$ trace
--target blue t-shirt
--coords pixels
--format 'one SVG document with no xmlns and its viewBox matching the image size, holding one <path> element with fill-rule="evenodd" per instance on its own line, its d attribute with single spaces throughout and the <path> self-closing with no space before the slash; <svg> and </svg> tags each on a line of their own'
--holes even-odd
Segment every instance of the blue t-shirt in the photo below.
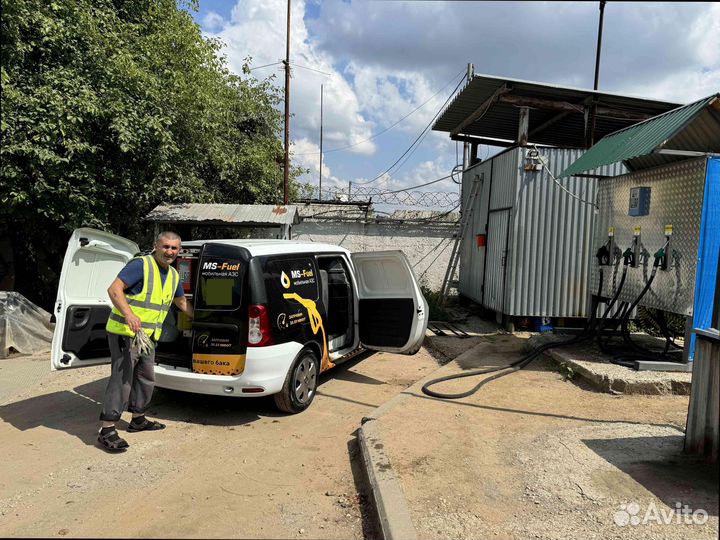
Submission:
<svg viewBox="0 0 720 540">
<path fill-rule="evenodd" d="M 143 262 L 141 258 L 137 258 L 130 261 L 120 272 L 117 277 L 124 282 L 127 286 L 124 292 L 128 295 L 137 295 L 142 291 L 144 274 L 143 269 Z M 158 264 L 162 284 L 164 285 L 168 272 L 168 268 L 164 268 Z M 174 295 L 175 298 L 184 297 L 184 292 L 182 284 L 178 279 L 178 286 Z"/>
</svg>

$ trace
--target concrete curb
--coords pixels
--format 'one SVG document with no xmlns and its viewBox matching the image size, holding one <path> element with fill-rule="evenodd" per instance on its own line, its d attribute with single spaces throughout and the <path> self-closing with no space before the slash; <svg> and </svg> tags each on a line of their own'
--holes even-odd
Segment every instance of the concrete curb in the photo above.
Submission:
<svg viewBox="0 0 720 540">
<path fill-rule="evenodd" d="M 379 426 L 373 418 L 363 424 L 359 430 L 359 441 L 366 472 L 371 488 L 381 533 L 383 540 L 395 540 L 399 539 L 412 540 L 418 537 L 410 516 L 410 512 L 400 484 L 395 475 L 381 440 Z"/>
<path fill-rule="evenodd" d="M 466 351 L 449 363 L 439 367 L 431 373 L 413 384 L 400 393 L 372 411 L 369 415 L 363 418 L 358 433 L 358 438 L 366 473 L 370 486 L 383 540 L 413 540 L 419 537 L 412 521 L 410 511 L 399 481 L 396 477 L 388 456 L 385 452 L 377 420 L 413 395 L 413 390 L 419 390 L 427 382 L 438 377 L 437 373 L 465 355 L 472 355 L 477 347 L 488 344 L 482 341 L 474 347 Z"/>
<path fill-rule="evenodd" d="M 573 357 L 572 353 L 561 349 L 551 349 L 543 354 L 559 365 L 564 364 L 572 368 L 575 373 L 596 389 L 605 393 L 618 394 L 653 395 L 690 395 L 691 382 L 669 378 L 661 380 L 645 379 L 637 379 L 611 376 L 594 370 L 588 367 Z"/>
</svg>

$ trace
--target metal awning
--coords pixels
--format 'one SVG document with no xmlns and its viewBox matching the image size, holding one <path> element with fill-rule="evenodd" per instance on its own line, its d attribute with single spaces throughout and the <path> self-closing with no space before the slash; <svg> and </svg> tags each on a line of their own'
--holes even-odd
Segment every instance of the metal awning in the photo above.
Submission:
<svg viewBox="0 0 720 540">
<path fill-rule="evenodd" d="M 576 175 L 606 165 L 623 161 L 630 171 L 661 165 L 693 156 L 720 153 L 720 94 L 716 94 L 655 117 L 607 136 L 591 148 L 561 174 L 562 177 Z"/>
<path fill-rule="evenodd" d="M 290 226 L 300 222 L 297 206 L 269 205 L 217 204 L 188 203 L 186 204 L 162 204 L 156 207 L 146 216 L 145 220 L 158 223 L 170 223 L 186 225 L 242 225 L 252 227 Z"/>
<path fill-rule="evenodd" d="M 521 110 L 529 111 L 529 124 L 527 128 L 528 143 L 569 148 L 588 148 L 591 140 L 597 141 L 606 135 L 678 107 L 680 104 L 615 94 L 484 75 L 475 75 L 442 113 L 433 126 L 432 130 L 449 132 L 452 139 L 501 146 L 511 146 L 517 144 Z M 595 115 L 592 140 L 589 127 L 593 122 L 593 111 Z"/>
</svg>

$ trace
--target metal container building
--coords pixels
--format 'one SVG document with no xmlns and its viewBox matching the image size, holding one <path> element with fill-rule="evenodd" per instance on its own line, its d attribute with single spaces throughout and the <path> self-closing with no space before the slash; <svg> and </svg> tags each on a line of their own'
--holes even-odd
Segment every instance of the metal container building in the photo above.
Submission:
<svg viewBox="0 0 720 540">
<path fill-rule="evenodd" d="M 590 171 L 584 177 L 555 181 L 551 175 L 556 177 L 598 140 L 606 135 L 675 108 L 677 104 L 615 94 L 484 75 L 474 75 L 470 66 L 468 83 L 439 116 L 432 129 L 447 132 L 452 140 L 465 143 L 462 212 L 472 212 L 470 225 L 462 237 L 458 293 L 506 317 L 587 317 L 590 303 L 588 279 L 591 262 L 597 175 L 613 176 L 627 172 L 623 165 L 611 165 Z M 508 148 L 490 159 L 476 164 L 479 145 Z M 526 154 L 537 145 L 547 167 L 530 169 Z M 472 196 L 474 179 L 481 183 L 479 194 Z"/>
<path fill-rule="evenodd" d="M 582 149 L 538 148 L 540 158 L 547 165 L 536 171 L 538 160 L 528 158 L 531 147 L 514 147 L 465 170 L 463 176 L 463 210 L 472 213 L 468 232 L 462 240 L 459 282 L 459 293 L 483 306 L 505 316 L 544 317 L 585 317 L 589 315 L 589 284 L 597 180 L 593 178 L 571 178 L 558 181 L 553 180 L 583 153 Z M 613 164 L 590 172 L 594 175 L 615 176 L 627 172 L 623 164 Z M 473 197 L 473 182 L 479 182 L 479 188 Z"/>
</svg>

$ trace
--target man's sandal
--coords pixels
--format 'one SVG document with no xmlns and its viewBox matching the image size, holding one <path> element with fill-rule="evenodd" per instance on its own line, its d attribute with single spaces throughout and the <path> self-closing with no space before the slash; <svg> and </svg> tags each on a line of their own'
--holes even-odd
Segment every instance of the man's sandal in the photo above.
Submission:
<svg viewBox="0 0 720 540">
<path fill-rule="evenodd" d="M 119 436 L 118 431 L 114 429 L 104 434 L 100 433 L 98 435 L 98 441 L 103 448 L 110 452 L 123 452 L 130 446 L 127 442 Z"/>
<path fill-rule="evenodd" d="M 127 432 L 137 432 L 149 430 L 149 431 L 160 430 L 164 429 L 166 426 L 163 424 L 156 421 L 150 420 L 144 418 L 140 423 L 136 423 L 133 419 L 128 425 Z"/>
</svg>

